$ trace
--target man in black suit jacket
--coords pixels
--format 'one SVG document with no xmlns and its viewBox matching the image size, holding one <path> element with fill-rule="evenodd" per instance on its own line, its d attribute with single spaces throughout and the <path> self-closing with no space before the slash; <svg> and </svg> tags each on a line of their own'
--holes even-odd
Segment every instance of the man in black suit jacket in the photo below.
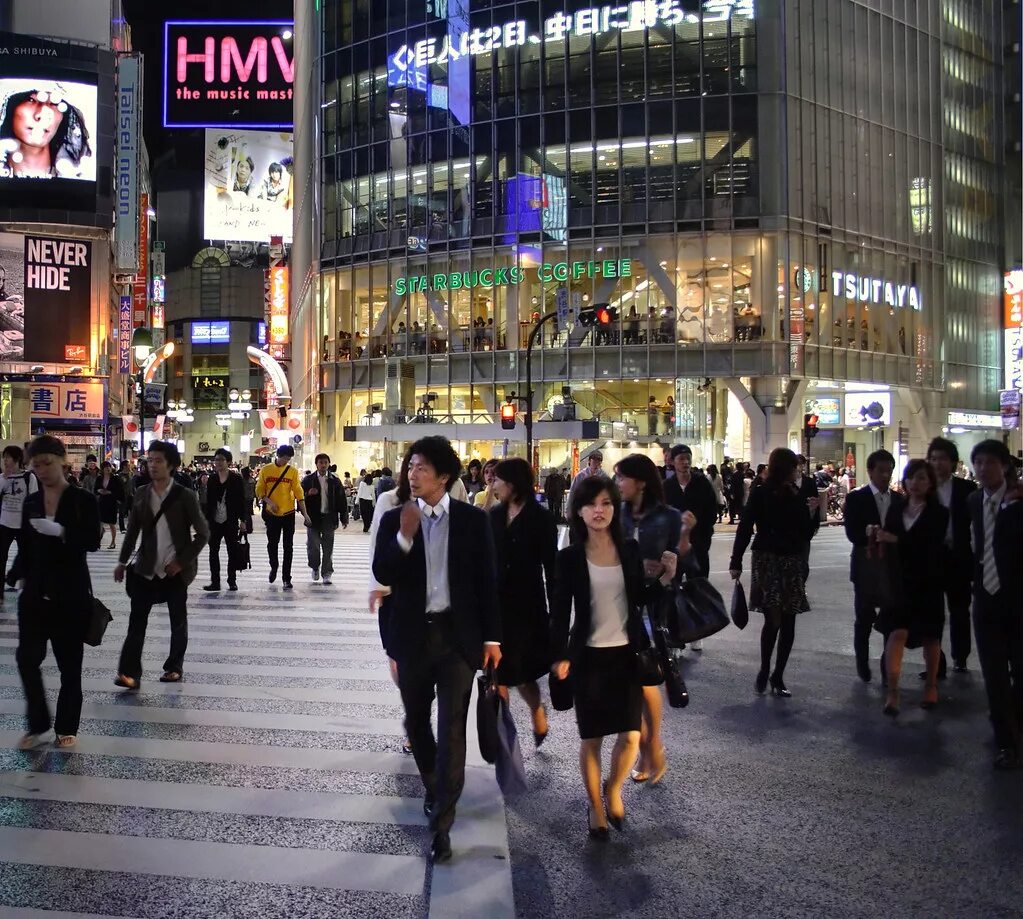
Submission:
<svg viewBox="0 0 1023 919">
<path fill-rule="evenodd" d="M 942 562 L 944 577 L 944 588 L 949 614 L 950 646 L 955 672 L 967 672 L 967 662 L 971 649 L 970 605 L 974 561 L 971 538 L 971 519 L 967 498 L 977 489 L 975 483 L 954 475 L 959 462 L 959 455 L 956 444 L 938 436 L 928 446 L 927 459 L 934 470 L 938 484 L 936 493 L 940 503 L 950 511 L 950 522 L 946 542 L 946 555 Z M 945 678 L 947 665 L 943 651 L 939 667 L 939 679 Z"/>
<path fill-rule="evenodd" d="M 1012 466 L 1011 456 L 1004 444 L 994 439 L 976 444 L 970 458 L 981 488 L 969 496 L 975 560 L 973 579 L 973 612 L 977 649 L 989 702 L 989 710 L 998 749 L 994 764 L 999 769 L 1023 769 L 1023 563 L 1023 500 L 1015 500 L 1019 492 L 1007 477 Z"/>
<path fill-rule="evenodd" d="M 709 553 L 717 516 L 717 501 L 712 485 L 705 475 L 692 470 L 692 450 L 686 445 L 676 445 L 670 450 L 675 474 L 664 482 L 665 503 L 675 508 L 681 513 L 692 512 L 696 518 L 696 526 L 691 534 L 692 556 L 698 567 L 700 577 L 708 577 L 710 568 Z"/>
<path fill-rule="evenodd" d="M 380 522 L 373 562 L 374 578 L 392 590 L 388 652 L 397 662 L 399 688 L 406 714 L 405 727 L 425 789 L 424 809 L 435 833 L 430 852 L 434 863 L 451 859 L 450 830 L 464 782 L 466 721 L 475 670 L 500 664 L 501 621 L 497 601 L 496 569 L 491 526 L 486 513 L 465 503 L 452 500 L 449 493 L 460 472 L 460 461 L 445 437 L 426 437 L 411 446 L 408 474 L 412 500 L 386 514 Z M 430 720 L 435 693 L 438 699 L 437 738 L 433 735 Z"/>
<path fill-rule="evenodd" d="M 216 592 L 221 590 L 219 550 L 221 541 L 226 544 L 228 560 L 228 587 L 230 591 L 237 591 L 236 572 L 237 546 L 240 535 L 244 530 L 245 511 L 244 484 L 239 474 L 228 467 L 233 458 L 229 449 L 221 447 L 214 453 L 214 472 L 208 479 L 205 504 L 203 511 L 210 527 L 209 556 L 211 583 L 203 587 L 203 591 Z"/>
<path fill-rule="evenodd" d="M 869 682 L 872 676 L 869 660 L 869 644 L 871 632 L 878 615 L 878 608 L 868 594 L 874 594 L 873 585 L 865 583 L 868 574 L 865 570 L 868 549 L 873 552 L 885 551 L 877 542 L 877 531 L 882 530 L 897 533 L 902 530 L 902 518 L 905 502 L 903 498 L 889 489 L 895 466 L 895 459 L 887 450 L 877 450 L 868 457 L 867 464 L 869 483 L 849 493 L 844 508 L 844 525 L 846 534 L 853 547 L 851 559 L 850 578 L 854 586 L 854 645 L 858 675 L 865 682 Z M 882 662 L 882 680 L 885 681 L 885 668 Z"/>
<path fill-rule="evenodd" d="M 306 508 L 309 518 L 307 525 L 307 561 L 312 573 L 312 581 L 318 581 L 322 573 L 322 584 L 330 586 L 334 569 L 332 557 L 335 531 L 340 523 L 346 529 L 349 522 L 347 502 L 340 479 L 330 471 L 330 457 L 323 452 L 315 457 L 316 471 L 306 476 L 301 483 L 306 500 Z"/>
</svg>

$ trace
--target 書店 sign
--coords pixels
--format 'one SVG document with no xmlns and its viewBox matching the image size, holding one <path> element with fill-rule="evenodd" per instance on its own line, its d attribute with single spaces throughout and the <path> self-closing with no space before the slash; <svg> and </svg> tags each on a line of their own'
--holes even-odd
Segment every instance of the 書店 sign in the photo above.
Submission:
<svg viewBox="0 0 1023 919">
<path fill-rule="evenodd" d="M 903 308 L 907 306 L 914 310 L 922 310 L 921 293 L 916 286 L 896 283 L 888 280 L 838 271 L 832 271 L 832 294 L 837 297 L 871 303 L 879 305 L 883 304 L 892 308 Z"/>
<path fill-rule="evenodd" d="M 106 416 L 105 386 L 103 382 L 81 382 L 79 383 L 42 383 L 32 384 L 29 388 L 30 414 L 33 419 L 58 419 L 64 421 L 105 422 Z"/>
<path fill-rule="evenodd" d="M 470 271 L 399 277 L 395 279 L 393 287 L 395 294 L 401 296 L 408 293 L 496 287 L 521 284 L 525 279 L 525 269 L 517 266 Z M 632 259 L 545 263 L 537 267 L 537 278 L 543 283 L 577 281 L 586 278 L 627 278 L 632 276 Z"/>
</svg>

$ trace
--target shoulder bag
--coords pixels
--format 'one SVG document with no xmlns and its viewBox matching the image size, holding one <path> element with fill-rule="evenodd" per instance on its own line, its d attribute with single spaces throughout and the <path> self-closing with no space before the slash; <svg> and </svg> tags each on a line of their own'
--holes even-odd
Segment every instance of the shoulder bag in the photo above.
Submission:
<svg viewBox="0 0 1023 919">
<path fill-rule="evenodd" d="M 745 628 L 748 624 L 749 620 L 749 610 L 746 595 L 741 581 L 737 579 L 734 583 L 733 595 L 731 602 L 731 617 L 732 621 L 740 630 Z"/>
<path fill-rule="evenodd" d="M 89 594 L 90 598 L 89 617 L 83 639 L 84 643 L 90 646 L 95 647 L 100 645 L 108 625 L 113 619 L 111 612 L 102 601 L 95 597 L 93 593 L 90 580 Z"/>
<path fill-rule="evenodd" d="M 278 477 L 262 500 L 261 518 L 266 522 L 268 518 L 269 514 L 266 508 L 266 500 L 270 499 L 276 489 L 286 477 L 291 466 L 287 464 L 279 477 Z"/>
<path fill-rule="evenodd" d="M 672 603 L 666 604 L 668 637 L 673 644 L 683 645 L 706 638 L 726 628 L 729 623 L 729 617 L 722 596 L 706 578 L 686 578 L 676 592 Z"/>
<path fill-rule="evenodd" d="M 232 550 L 233 560 L 233 565 L 236 571 L 242 571 L 252 568 L 250 548 L 249 542 L 246 534 L 242 534 L 234 545 Z"/>
</svg>

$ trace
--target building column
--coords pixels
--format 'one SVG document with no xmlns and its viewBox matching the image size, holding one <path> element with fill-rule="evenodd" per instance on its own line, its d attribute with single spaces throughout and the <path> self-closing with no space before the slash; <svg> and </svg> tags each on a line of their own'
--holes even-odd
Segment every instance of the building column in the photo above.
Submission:
<svg viewBox="0 0 1023 919">
<path fill-rule="evenodd" d="M 796 398 L 799 392 L 805 392 L 805 384 L 787 382 L 780 377 L 764 377 L 752 379 L 752 392 L 737 378 L 727 378 L 723 382 L 741 403 L 750 421 L 751 456 L 747 458 L 752 464 L 766 463 L 770 452 L 777 447 L 788 447 L 791 428 L 790 415 L 793 406 L 801 402 L 802 397 Z"/>
</svg>

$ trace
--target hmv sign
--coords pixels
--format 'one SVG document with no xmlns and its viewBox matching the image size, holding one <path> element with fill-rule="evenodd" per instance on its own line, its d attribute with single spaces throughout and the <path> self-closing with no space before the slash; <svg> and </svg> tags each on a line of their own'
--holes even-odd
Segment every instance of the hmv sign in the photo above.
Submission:
<svg viewBox="0 0 1023 919">
<path fill-rule="evenodd" d="M 165 26 L 164 79 L 164 126 L 170 128 L 214 127 L 280 129 L 290 129 L 293 124 L 294 52 L 293 23 L 286 21 L 167 21 Z"/>
</svg>

